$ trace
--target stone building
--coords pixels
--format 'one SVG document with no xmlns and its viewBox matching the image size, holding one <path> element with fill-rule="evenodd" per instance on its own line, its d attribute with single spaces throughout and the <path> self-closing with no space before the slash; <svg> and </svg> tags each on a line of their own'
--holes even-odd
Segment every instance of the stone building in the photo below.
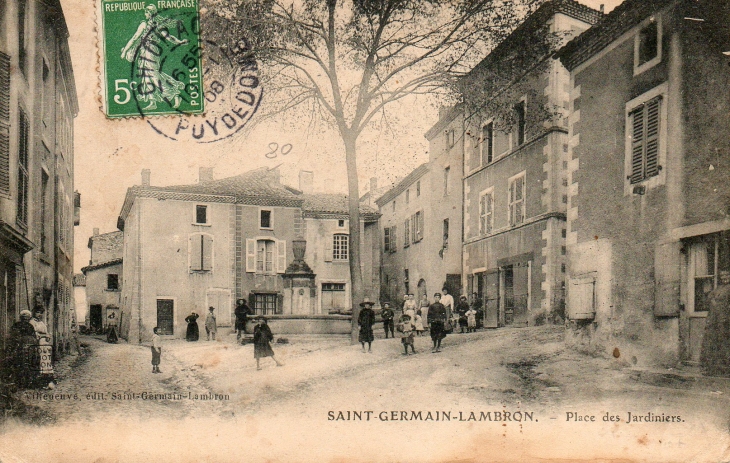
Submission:
<svg viewBox="0 0 730 463">
<path fill-rule="evenodd" d="M 573 342 L 605 350 L 640 365 L 671 365 L 679 361 L 698 362 L 707 316 L 708 293 L 718 285 L 718 272 L 730 269 L 730 136 L 730 77 L 727 53 L 730 47 L 727 27 L 730 11 L 726 2 L 670 0 L 627 0 L 591 29 L 574 39 L 560 53 L 561 62 L 571 71 L 571 96 L 567 241 L 568 265 L 568 308 Z"/>
<path fill-rule="evenodd" d="M 152 327 L 159 326 L 164 335 L 184 336 L 185 318 L 192 310 L 205 315 L 209 306 L 215 307 L 219 327 L 233 326 L 235 299 L 245 298 L 256 313 L 271 316 L 279 332 L 350 332 L 349 316 L 327 314 L 350 311 L 349 247 L 346 196 L 308 193 L 311 183 L 310 172 L 300 176 L 301 190 L 281 184 L 278 169 L 261 168 L 236 176 L 214 181 L 211 170 L 202 168 L 199 184 L 159 187 L 150 185 L 150 171 L 143 171 L 142 185 L 129 188 L 118 221 L 118 228 L 124 232 L 121 335 L 135 342 L 150 338 Z M 372 282 L 379 273 L 379 253 L 370 252 L 377 241 L 377 211 L 363 205 L 362 212 L 363 241 L 361 250 L 366 294 L 374 298 Z"/>
<path fill-rule="evenodd" d="M 89 314 L 87 328 L 93 332 L 99 332 L 105 330 L 111 325 L 118 327 L 124 321 L 120 311 L 121 303 L 123 264 L 123 232 L 117 231 L 103 234 L 99 234 L 99 229 L 94 227 L 93 234 L 88 241 L 88 246 L 91 255 L 89 265 L 81 269 L 85 277 L 86 299 L 86 308 L 84 312 Z"/>
<path fill-rule="evenodd" d="M 74 332 L 73 275 L 73 255 L 74 225 L 78 223 L 79 195 L 74 193 L 73 121 L 79 109 L 68 45 L 69 34 L 59 0 L 10 0 L 0 3 L 0 343 L 4 343 L 10 327 L 18 318 L 20 310 L 40 305 L 46 307 L 45 320 L 53 337 L 54 352 L 56 356 L 70 349 Z"/>
<path fill-rule="evenodd" d="M 533 325 L 549 321 L 562 322 L 564 309 L 565 234 L 567 205 L 567 128 L 564 118 L 569 100 L 569 73 L 551 54 L 561 43 L 587 29 L 601 17 L 601 13 L 571 0 L 557 0 L 544 3 L 465 77 L 463 83 L 465 104 L 461 112 L 463 124 L 458 128 L 458 138 L 464 146 L 463 169 L 463 265 L 464 283 L 469 294 L 477 293 L 485 308 L 484 324 L 488 327 Z"/>
</svg>

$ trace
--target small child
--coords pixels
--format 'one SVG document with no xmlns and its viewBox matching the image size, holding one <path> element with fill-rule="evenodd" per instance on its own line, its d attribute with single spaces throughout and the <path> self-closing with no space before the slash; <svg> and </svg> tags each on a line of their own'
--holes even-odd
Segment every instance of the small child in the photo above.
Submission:
<svg viewBox="0 0 730 463">
<path fill-rule="evenodd" d="M 468 333 L 475 332 L 476 330 L 476 316 L 477 312 L 473 309 L 475 308 L 470 308 L 465 314 L 467 321 L 467 331 Z"/>
<path fill-rule="evenodd" d="M 419 309 L 416 313 L 414 320 L 415 329 L 418 336 L 422 335 L 424 331 L 424 327 L 423 323 L 422 314 L 421 310 Z"/>
<path fill-rule="evenodd" d="M 413 354 L 416 354 L 414 343 L 414 332 L 415 326 L 411 320 L 411 317 L 407 314 L 403 314 L 400 319 L 398 329 L 398 331 L 402 333 L 401 341 L 404 347 L 404 355 L 408 355 L 408 346 L 410 346 Z"/>
<path fill-rule="evenodd" d="M 161 341 L 160 337 L 158 333 L 159 327 L 153 327 L 153 333 L 151 349 L 152 357 L 152 373 L 162 373 L 159 368 L 159 366 L 161 359 Z"/>
</svg>

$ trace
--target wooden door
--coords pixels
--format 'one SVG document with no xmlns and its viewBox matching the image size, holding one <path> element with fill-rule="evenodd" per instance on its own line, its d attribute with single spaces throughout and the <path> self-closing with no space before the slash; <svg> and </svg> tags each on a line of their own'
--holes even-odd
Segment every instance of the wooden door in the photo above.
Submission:
<svg viewBox="0 0 730 463">
<path fill-rule="evenodd" d="M 499 320 L 499 274 L 498 270 L 495 270 L 484 274 L 484 294 L 483 298 L 484 310 L 484 315 L 483 324 L 485 328 L 497 328 Z"/>
<path fill-rule="evenodd" d="M 163 335 L 172 335 L 174 326 L 174 301 L 170 299 L 157 299 L 157 320 L 158 334 Z"/>
</svg>

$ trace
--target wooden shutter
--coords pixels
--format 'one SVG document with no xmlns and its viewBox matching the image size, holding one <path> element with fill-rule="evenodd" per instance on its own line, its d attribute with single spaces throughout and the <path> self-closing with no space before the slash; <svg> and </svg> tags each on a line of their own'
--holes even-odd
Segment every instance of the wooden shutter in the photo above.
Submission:
<svg viewBox="0 0 730 463">
<path fill-rule="evenodd" d="M 333 259 L 333 244 L 334 236 L 331 234 L 327 234 L 325 237 L 325 254 L 324 258 L 325 262 L 331 262 Z"/>
<path fill-rule="evenodd" d="M 277 242 L 277 273 L 284 273 L 286 269 L 287 265 L 286 250 L 286 240 L 281 240 Z"/>
<path fill-rule="evenodd" d="M 405 219 L 404 224 L 404 247 L 407 247 L 410 243 L 410 219 Z"/>
<path fill-rule="evenodd" d="M 391 251 L 395 252 L 397 249 L 397 227 L 395 224 L 391 229 Z"/>
<path fill-rule="evenodd" d="M 191 271 L 198 271 L 202 270 L 202 235 L 198 234 L 194 234 L 189 237 L 190 268 Z"/>
<path fill-rule="evenodd" d="M 424 211 L 421 211 L 419 215 L 419 240 L 423 240 L 424 228 Z"/>
<path fill-rule="evenodd" d="M 646 104 L 646 150 L 645 177 L 649 177 L 657 175 L 659 171 L 658 157 L 659 151 L 660 106 L 661 98 L 658 97 L 653 99 Z"/>
<path fill-rule="evenodd" d="M 212 271 L 213 249 L 213 236 L 203 234 L 201 243 L 202 251 L 202 271 Z"/>
<path fill-rule="evenodd" d="M 246 272 L 251 273 L 255 272 L 256 268 L 256 240 L 252 239 L 246 239 Z"/>
<path fill-rule="evenodd" d="M 10 166 L 9 162 L 10 152 L 10 125 L 9 121 L 10 113 L 10 56 L 4 53 L 0 52 L 0 194 L 10 195 Z"/>
<path fill-rule="evenodd" d="M 661 244 L 656 246 L 655 251 L 655 262 L 654 266 L 655 276 L 655 294 L 654 315 L 658 317 L 671 317 L 678 316 L 680 312 L 680 295 L 681 263 L 682 255 L 681 250 L 682 246 L 680 242 L 672 242 Z"/>
<path fill-rule="evenodd" d="M 645 139 L 644 132 L 644 119 L 645 121 L 644 105 L 631 112 L 632 116 L 632 146 L 630 183 L 639 183 L 644 177 L 644 143 Z"/>
</svg>

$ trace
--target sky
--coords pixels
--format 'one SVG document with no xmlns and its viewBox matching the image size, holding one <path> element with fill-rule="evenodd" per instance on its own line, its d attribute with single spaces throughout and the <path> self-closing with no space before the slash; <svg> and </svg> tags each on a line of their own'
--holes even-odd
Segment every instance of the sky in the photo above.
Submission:
<svg viewBox="0 0 730 463">
<path fill-rule="evenodd" d="M 345 193 L 347 188 L 341 142 L 338 135 L 325 129 L 314 131 L 284 120 L 255 125 L 252 129 L 226 140 L 206 145 L 169 140 L 157 134 L 140 119 L 109 120 L 100 109 L 99 61 L 96 36 L 94 2 L 86 0 L 61 0 L 70 33 L 69 43 L 79 104 L 79 113 L 75 120 L 75 189 L 81 193 L 81 224 L 75 228 L 75 272 L 89 262 L 88 238 L 96 227 L 103 233 L 116 231 L 116 222 L 127 188 L 141 182 L 141 169 L 151 169 L 151 184 L 160 186 L 197 183 L 199 167 L 212 167 L 215 179 L 230 176 L 263 166 L 272 167 L 279 166 L 283 182 L 296 187 L 299 170 L 313 170 L 315 191 Z M 380 133 L 372 133 L 366 136 L 359 147 L 359 178 L 362 193 L 366 191 L 370 177 L 378 177 L 380 185 L 403 176 L 428 159 L 428 144 L 423 134 L 438 120 L 438 109 L 432 101 L 424 97 L 415 97 L 389 108 L 391 114 L 400 118 L 400 126 L 406 128 L 396 136 Z M 604 3 L 606 13 L 619 4 L 621 0 L 585 0 L 580 2 L 597 9 Z M 272 144 L 292 146 L 288 154 L 266 155 L 271 152 Z M 267 101 L 264 88 L 263 104 Z"/>
</svg>

